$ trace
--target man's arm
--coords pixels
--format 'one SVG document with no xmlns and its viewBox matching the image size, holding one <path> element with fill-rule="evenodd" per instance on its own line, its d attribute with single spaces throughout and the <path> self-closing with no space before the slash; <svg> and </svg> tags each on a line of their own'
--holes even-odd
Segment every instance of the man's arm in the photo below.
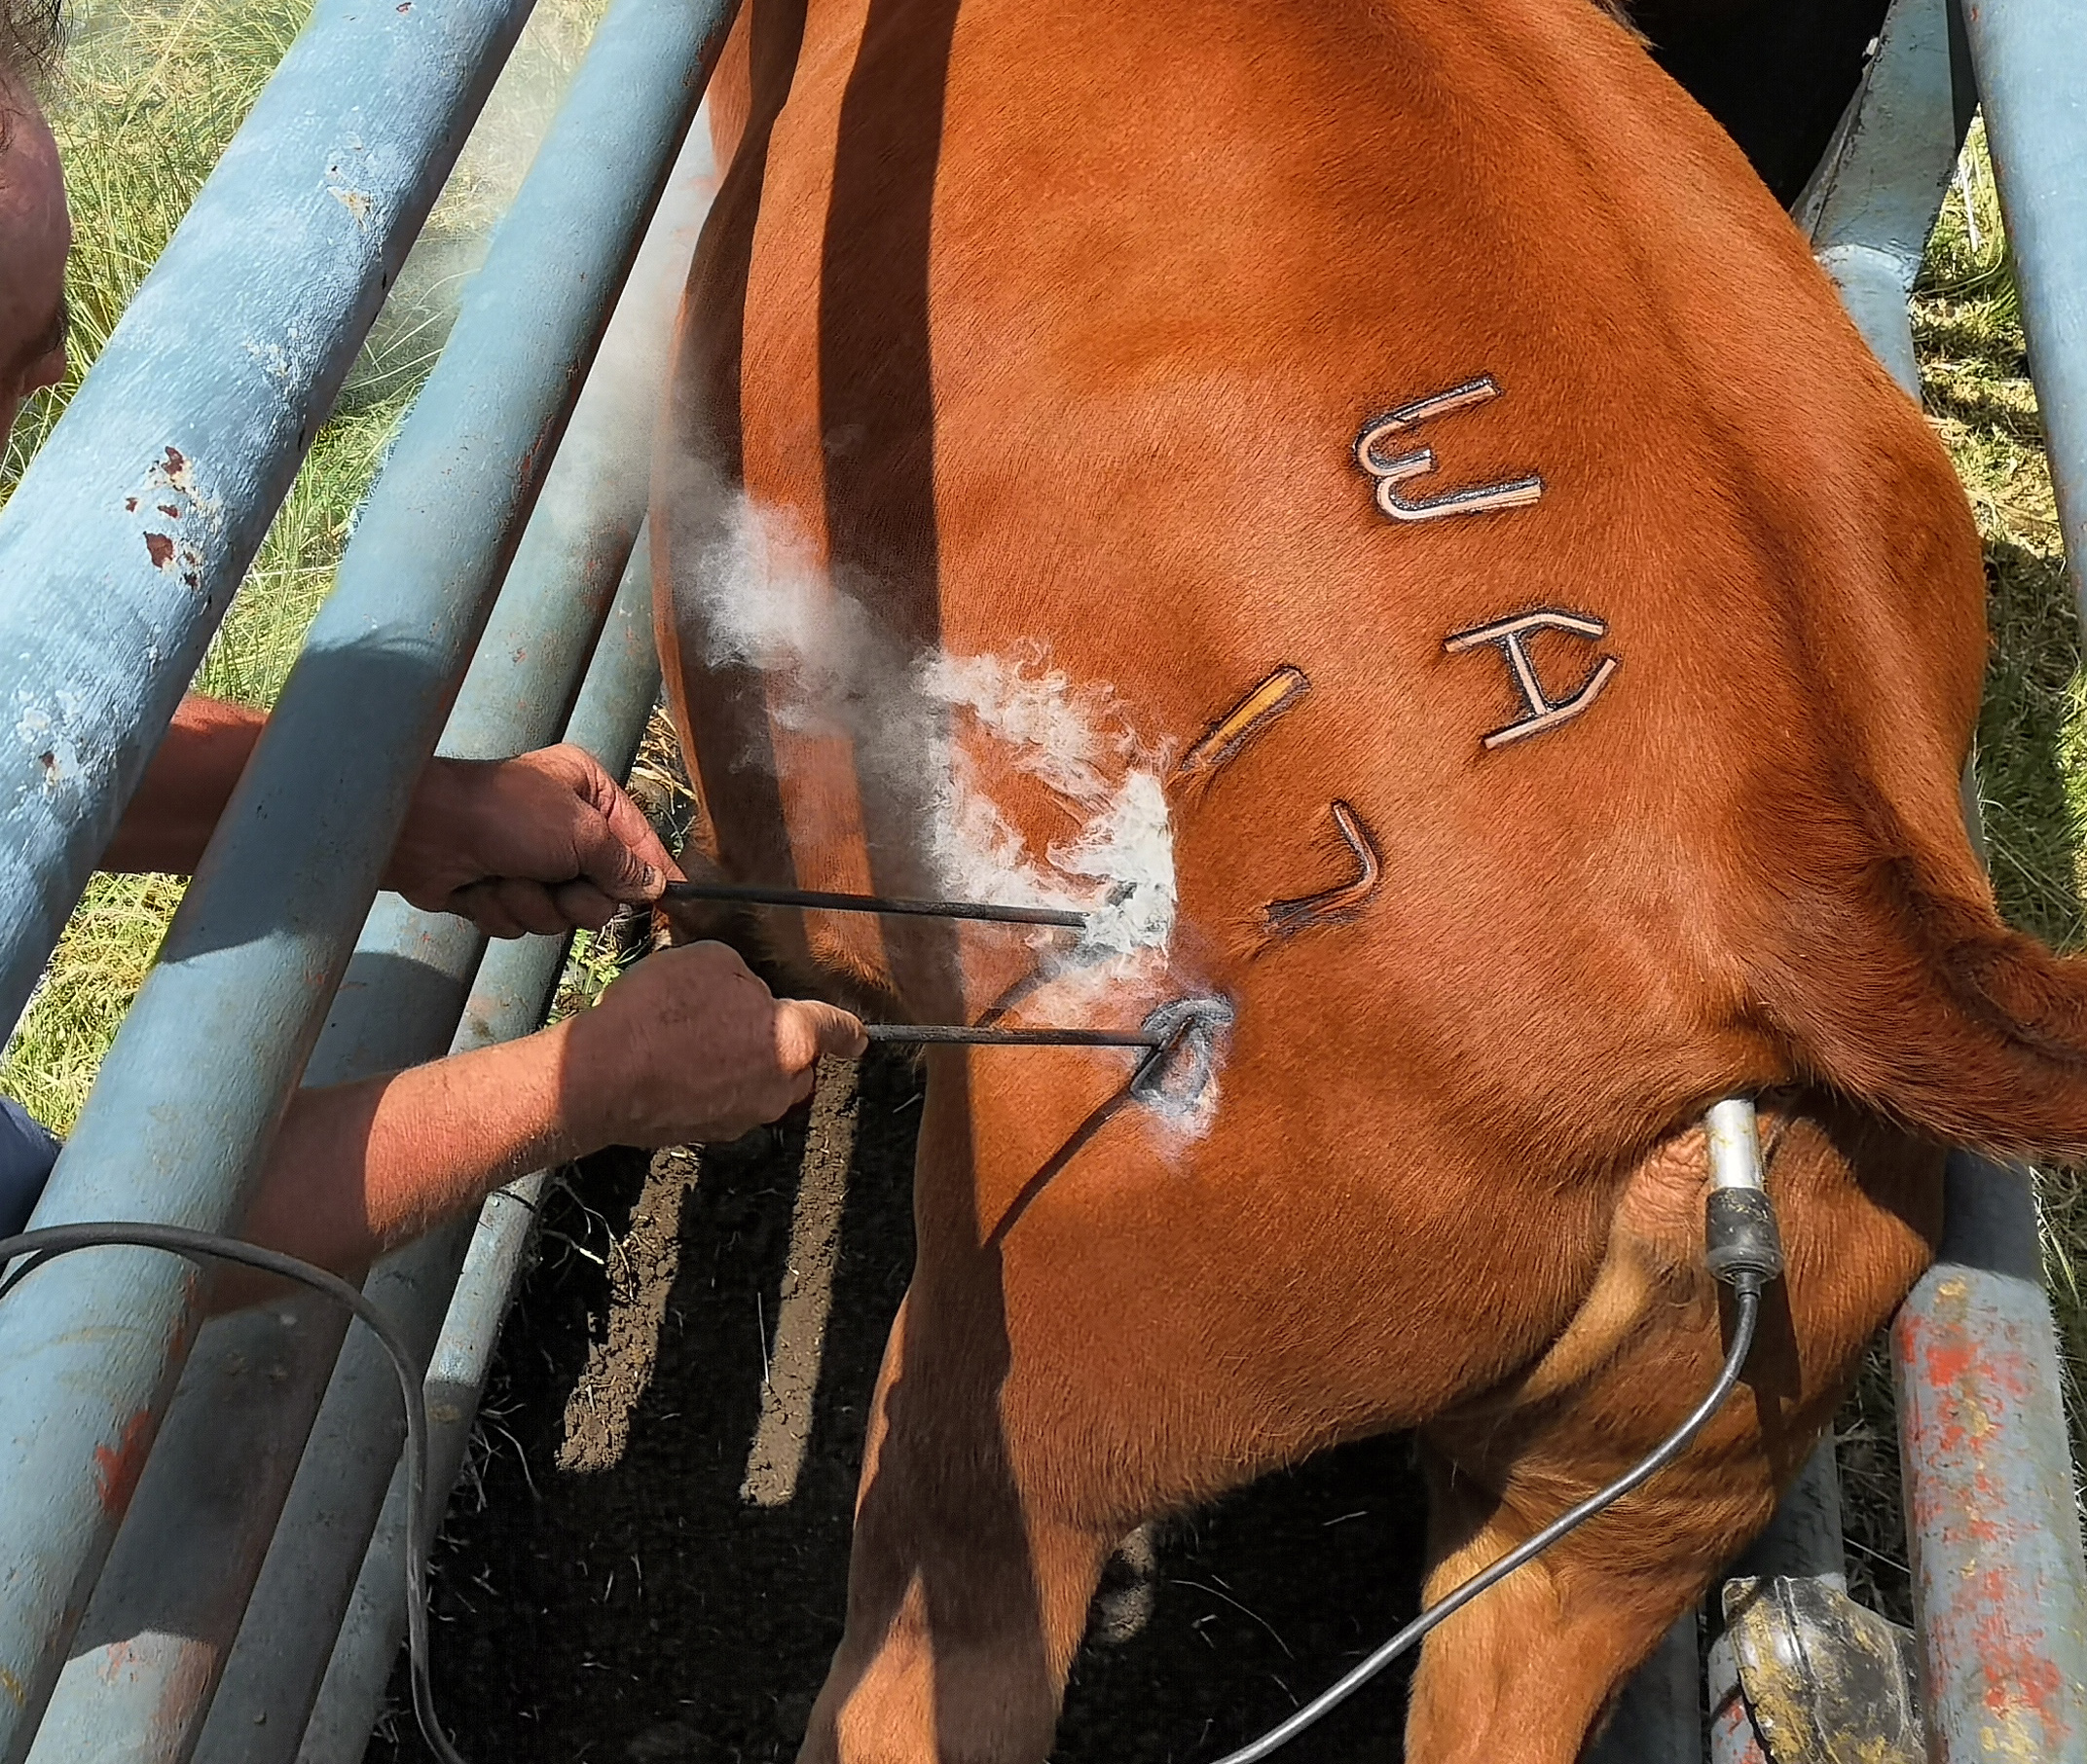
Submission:
<svg viewBox="0 0 2087 1764">
<path fill-rule="evenodd" d="M 101 868 L 123 871 L 158 870 L 184 875 L 193 871 L 248 759 L 265 721 L 261 713 L 191 694 L 181 703 L 164 741 L 156 753 L 101 862 Z"/>
<path fill-rule="evenodd" d="M 280 1128 L 242 1236 L 347 1272 L 481 1200 L 490 1190 L 522 1174 L 615 1144 L 646 1146 L 726 1141 L 777 1117 L 810 1093 L 821 1054 L 859 1055 L 866 1046 L 857 1019 L 826 1004 L 776 999 L 733 952 L 718 943 L 699 943 L 651 955 L 608 988 L 596 1008 L 525 1039 L 358 1083 L 299 1092 Z M 217 1302 L 221 1307 L 256 1298 L 255 1282 L 227 1279 Z"/>
<path fill-rule="evenodd" d="M 649 825 L 599 764 L 577 747 L 562 746 L 501 761 L 429 760 L 382 883 L 422 909 L 458 912 L 496 937 L 601 927 L 620 903 L 656 900 L 668 876 L 678 873 Z M 181 704 L 102 860 L 103 868 L 192 873 L 251 753 L 266 719 L 245 708 L 192 695 Z"/>
</svg>

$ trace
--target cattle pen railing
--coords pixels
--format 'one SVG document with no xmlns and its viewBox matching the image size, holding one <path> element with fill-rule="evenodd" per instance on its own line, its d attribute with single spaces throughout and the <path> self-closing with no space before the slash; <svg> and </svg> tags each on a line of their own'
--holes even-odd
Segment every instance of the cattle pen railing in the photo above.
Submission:
<svg viewBox="0 0 2087 1764">
<path fill-rule="evenodd" d="M 528 1031 L 542 1017 L 564 948 L 537 937 L 491 950 L 465 926 L 376 892 L 414 780 L 431 751 L 486 757 L 567 736 L 622 774 L 656 692 L 642 523 L 650 404 L 708 167 L 691 125 L 730 0 L 615 0 L 362 513 L 327 602 L 53 1178 L 34 1224 L 127 1218 L 233 1231 L 291 1088 L 343 1080 Z M 0 1021 L 18 1014 L 524 23 L 530 0 L 323 0 L 0 517 L 0 628 L 14 738 L 0 754 Z M 380 1356 L 319 1303 L 295 1300 L 199 1327 L 192 1277 L 173 1257 L 110 1247 L 38 1268 L 0 1309 L 0 1758 L 344 1762 L 361 1756 L 404 1626 L 399 1417 Z M 1945 1249 L 1892 1328 L 1931 1757 L 2087 1760 L 2087 1587 L 2028 1174 L 1953 1158 Z M 2087 0 L 1896 0 L 1861 92 L 1800 216 L 1879 355 L 1915 390 L 1907 294 L 1961 141 L 1974 69 L 2010 237 L 2072 580 L 2087 599 Z M 428 1352 L 438 1493 L 453 1482 L 530 1224 L 531 1183 L 379 1265 L 367 1290 Z M 1765 1755 L 1714 1652 L 1707 1741 L 1692 1617 L 1639 1678 L 1603 1745 L 1606 1758 L 1738 1760 Z M 1767 1572 L 1835 1575 L 1841 1552 L 1831 1448 L 1818 1453 L 1753 1562 Z"/>
</svg>

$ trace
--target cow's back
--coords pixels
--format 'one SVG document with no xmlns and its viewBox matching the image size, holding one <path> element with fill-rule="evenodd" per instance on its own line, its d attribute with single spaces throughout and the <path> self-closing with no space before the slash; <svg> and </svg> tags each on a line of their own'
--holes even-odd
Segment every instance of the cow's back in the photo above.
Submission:
<svg viewBox="0 0 2087 1764">
<path fill-rule="evenodd" d="M 752 661 L 682 695 L 723 860 L 738 873 L 911 893 L 1013 887 L 1009 830 L 1038 875 L 1083 900 L 1122 875 L 1067 875 L 1044 859 L 1116 812 L 1132 772 L 1162 779 L 1180 918 L 1147 994 L 1209 989 L 1304 1043 L 1428 1076 L 1415 1106 L 1519 1140 L 1583 1101 L 1609 1144 L 1554 1140 L 1564 1163 L 1607 1160 L 1720 1089 L 1792 1075 L 1748 1010 L 1745 945 L 1763 933 L 1754 875 L 1832 840 L 1852 789 L 1945 837 L 1977 690 L 1982 613 L 1972 534 L 1937 447 L 1863 349 L 1793 232 L 1719 130 L 1583 0 L 1252 8 L 1218 3 L 1040 8 L 1012 0 L 811 6 L 794 58 L 787 9 L 755 3 L 751 123 L 694 283 L 676 463 L 662 475 L 663 580 L 680 657 Z M 1485 376 L 1500 394 L 1421 426 L 1439 468 L 1402 487 L 1412 497 L 1541 475 L 1533 506 L 1409 523 L 1386 519 L 1351 446 L 1368 418 Z M 898 989 L 917 1011 L 955 1010 L 942 933 L 814 920 L 813 956 Z M 1582 716 L 1492 749 L 1482 738 L 1529 713 L 1502 644 L 1448 639 L 1547 607 L 1601 624 L 1598 640 L 1553 628 L 1524 640 L 1544 691 L 1562 700 L 1607 656 L 1620 665 Z M 1017 740 L 1022 689 L 1049 677 L 1103 738 L 1105 788 L 1081 796 Z M 1169 776 L 1213 722 L 1283 668 L 1303 685 L 1217 770 Z M 1358 867 L 1332 805 L 1346 806 L 1381 862 L 1376 886 L 1335 916 L 1275 924 L 1269 907 L 1336 890 Z M 967 938 L 965 1006 L 975 1010 L 1035 963 L 1018 938 Z M 690 459 L 745 486 L 726 526 L 688 535 Z M 954 788 L 927 755 L 946 723 L 972 756 Z"/>
</svg>

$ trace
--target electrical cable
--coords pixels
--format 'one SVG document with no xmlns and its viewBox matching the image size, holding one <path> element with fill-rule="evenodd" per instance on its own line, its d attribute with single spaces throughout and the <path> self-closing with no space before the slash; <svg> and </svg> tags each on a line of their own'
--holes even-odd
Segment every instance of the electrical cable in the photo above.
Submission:
<svg viewBox="0 0 2087 1764">
<path fill-rule="evenodd" d="M 466 1764 L 443 1731 L 435 1708 L 429 1671 L 426 1494 L 429 1450 L 423 1389 L 425 1372 L 393 1324 L 359 1289 L 332 1271 L 297 1258 L 219 1234 L 172 1225 L 129 1222 L 70 1224 L 40 1229 L 0 1239 L 0 1268 L 25 1255 L 31 1260 L 0 1282 L 1 1299 L 30 1273 L 59 1256 L 90 1247 L 140 1247 L 166 1251 L 199 1263 L 227 1262 L 286 1279 L 320 1293 L 347 1308 L 374 1334 L 390 1361 L 400 1386 L 406 1420 L 406 1589 L 410 1672 L 415 1715 L 423 1739 L 441 1764 Z"/>
<path fill-rule="evenodd" d="M 1213 1764 L 1256 1764 L 1326 1715 L 1464 1605 L 1511 1574 L 1676 1459 L 1722 1406 L 1739 1381 L 1755 1339 L 1763 1291 L 1782 1267 L 1766 1190 L 1750 1187 L 1714 1191 L 1707 1207 L 1708 1267 L 1736 1294 L 1733 1339 L 1718 1378 L 1689 1416 L 1641 1462 L 1442 1598 L 1319 1696 L 1251 1743 L 1216 1760 Z M 1735 1218 L 1734 1195 L 1743 1196 L 1746 1217 Z"/>
</svg>

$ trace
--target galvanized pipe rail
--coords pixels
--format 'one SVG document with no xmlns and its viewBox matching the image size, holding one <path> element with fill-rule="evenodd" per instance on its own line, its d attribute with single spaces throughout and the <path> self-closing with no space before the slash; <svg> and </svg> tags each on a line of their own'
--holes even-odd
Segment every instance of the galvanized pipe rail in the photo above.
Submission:
<svg viewBox="0 0 2087 1764">
<path fill-rule="evenodd" d="M 30 1754 L 33 1761 L 124 1755 L 140 1764 L 179 1764 L 195 1747 L 347 1330 L 338 1306 L 301 1295 L 208 1323 L 200 1337 Z M 496 758 L 555 740 L 643 517 L 653 413 L 677 302 L 708 198 L 711 168 L 707 130 L 696 129 L 626 287 L 437 750 L 456 758 Z M 450 1047 L 485 941 L 465 920 L 417 910 L 387 894 L 374 905 L 304 1080 L 336 1084 L 434 1057 Z M 401 1295 L 418 1295 L 421 1310 L 447 1303 L 469 1222 L 402 1251 L 374 1273 L 366 1290 L 394 1314 Z M 539 1018 L 556 971 L 538 986 L 501 977 L 517 959 L 512 945 L 495 947 L 472 991 L 471 1021 L 482 1021 L 485 994 L 516 997 L 501 1019 Z M 368 1478 L 378 1492 L 395 1451 L 370 1439 Z M 472 336 L 464 323 L 451 341 L 464 352 L 499 349 L 501 340 Z M 387 1399 L 376 1429 L 398 1425 L 395 1396 Z"/>
<path fill-rule="evenodd" d="M 431 1423 L 432 1458 L 428 1485 L 433 1500 L 445 1501 L 459 1473 L 500 1328 L 518 1281 L 547 1172 L 539 1171 L 493 1193 L 483 1206 L 429 1362 L 426 1388 Z M 301 1740 L 291 1752 L 298 1764 L 360 1764 L 382 1707 L 390 1672 L 405 1636 L 406 1482 L 403 1463 L 395 1470 Z M 628 774 L 660 682 L 652 633 L 649 547 L 641 533 L 565 736 L 590 752 L 616 777 Z M 534 985 L 534 973 L 524 974 L 531 945 L 553 941 L 529 937 L 494 977 L 490 960 L 474 993 L 474 1019 L 483 999 L 488 1022 L 509 1008 L 504 1000 Z M 265 1680 L 238 1702 L 251 1713 L 286 1706 L 285 1690 Z M 201 1756 L 220 1757 L 213 1733 L 206 1730 Z"/>
<path fill-rule="evenodd" d="M 304 1064 L 398 827 L 568 413 L 730 13 L 724 0 L 619 0 L 524 192 L 498 231 L 458 327 L 503 342 L 496 351 L 445 350 L 365 509 L 348 556 L 126 1025 L 36 1215 L 38 1224 L 128 1217 L 223 1231 L 236 1227 L 283 1104 Z M 194 1331 L 196 1282 L 148 1252 L 112 1250 L 56 1263 L 24 1279 L 0 1318 L 0 1488 L 8 1522 L 0 1547 L 0 1758 L 22 1757 Z M 92 606 L 74 606 L 71 625 L 104 624 Z"/>
<path fill-rule="evenodd" d="M 0 651 L 10 658 L 15 738 L 0 748 L 0 1028 L 13 1025 L 228 606 L 529 14 L 533 0 L 458 0 L 399 7 L 321 0 L 0 516 Z M 0 1640 L 0 1672 L 31 1673 L 17 1688 L 29 1695 L 36 1668 Z"/>
</svg>

